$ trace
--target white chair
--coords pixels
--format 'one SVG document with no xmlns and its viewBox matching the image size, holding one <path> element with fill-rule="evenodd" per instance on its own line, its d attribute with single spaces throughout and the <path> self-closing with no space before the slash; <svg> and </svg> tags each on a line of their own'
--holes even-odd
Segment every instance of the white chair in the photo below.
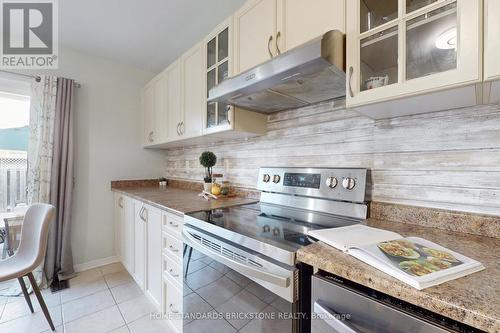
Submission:
<svg viewBox="0 0 500 333">
<path fill-rule="evenodd" d="M 17 252 L 12 256 L 0 262 L 0 282 L 17 278 L 21 286 L 25 298 L 32 313 L 34 312 L 33 308 L 23 277 L 27 276 L 29 280 L 43 312 L 53 332 L 55 328 L 47 308 L 34 277 L 32 271 L 41 264 L 45 255 L 47 244 L 50 224 L 54 218 L 55 212 L 55 207 L 48 204 L 33 204 L 27 211 L 24 220 L 21 233 L 21 240 Z"/>
</svg>

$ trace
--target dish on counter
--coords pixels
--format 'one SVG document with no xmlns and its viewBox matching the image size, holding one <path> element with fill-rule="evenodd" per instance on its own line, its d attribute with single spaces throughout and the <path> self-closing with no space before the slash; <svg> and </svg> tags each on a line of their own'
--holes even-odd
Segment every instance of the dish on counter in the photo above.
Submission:
<svg viewBox="0 0 500 333">
<path fill-rule="evenodd" d="M 379 243 L 377 246 L 385 253 L 395 257 L 400 257 L 408 259 L 418 259 L 421 255 L 413 249 L 405 246 L 400 243 L 396 241 L 390 241 L 388 242 Z"/>
<path fill-rule="evenodd" d="M 425 247 L 422 247 L 422 252 L 423 252 L 429 256 L 432 257 L 454 263 L 459 262 L 451 253 L 445 251 L 433 249 Z"/>
</svg>

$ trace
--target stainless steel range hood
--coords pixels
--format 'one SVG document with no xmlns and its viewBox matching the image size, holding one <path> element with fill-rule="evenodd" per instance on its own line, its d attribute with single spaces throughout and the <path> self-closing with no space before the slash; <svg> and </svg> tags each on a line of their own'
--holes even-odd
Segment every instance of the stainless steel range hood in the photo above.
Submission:
<svg viewBox="0 0 500 333">
<path fill-rule="evenodd" d="M 266 113 L 270 113 L 283 110 L 300 107 L 327 100 L 345 96 L 346 88 L 344 34 L 338 31 L 334 30 L 263 63 L 234 77 L 227 79 L 209 91 L 208 101 L 226 103 L 250 110 Z"/>
</svg>

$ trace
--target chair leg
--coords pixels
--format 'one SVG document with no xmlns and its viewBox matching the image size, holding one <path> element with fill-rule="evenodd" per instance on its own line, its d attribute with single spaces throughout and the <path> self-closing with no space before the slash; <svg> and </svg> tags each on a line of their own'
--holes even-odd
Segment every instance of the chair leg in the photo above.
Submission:
<svg viewBox="0 0 500 333">
<path fill-rule="evenodd" d="M 31 313 L 34 313 L 34 311 L 32 303 L 28 292 L 24 281 L 23 277 L 19 277 L 18 280 L 20 285 L 25 299 L 30 309 Z"/>
<path fill-rule="evenodd" d="M 191 258 L 193 249 L 194 248 L 190 247 L 189 250 L 187 261 L 185 274 L 184 277 L 185 278 L 187 278 L 189 265 Z"/>
<path fill-rule="evenodd" d="M 34 277 L 32 273 L 31 272 L 27 274 L 27 275 L 29 279 L 32 286 L 34 292 L 37 298 L 41 308 L 49 324 L 52 331 L 55 331 L 55 328 L 49 312 L 38 286 Z"/>
</svg>

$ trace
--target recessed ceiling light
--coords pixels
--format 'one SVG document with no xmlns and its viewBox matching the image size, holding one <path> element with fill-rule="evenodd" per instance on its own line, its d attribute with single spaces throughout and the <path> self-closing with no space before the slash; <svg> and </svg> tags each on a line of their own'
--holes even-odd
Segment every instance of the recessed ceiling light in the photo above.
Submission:
<svg viewBox="0 0 500 333">
<path fill-rule="evenodd" d="M 439 35 L 435 42 L 435 46 L 439 49 L 456 49 L 457 45 L 457 32 L 456 28 L 452 28 L 448 30 Z"/>
</svg>

